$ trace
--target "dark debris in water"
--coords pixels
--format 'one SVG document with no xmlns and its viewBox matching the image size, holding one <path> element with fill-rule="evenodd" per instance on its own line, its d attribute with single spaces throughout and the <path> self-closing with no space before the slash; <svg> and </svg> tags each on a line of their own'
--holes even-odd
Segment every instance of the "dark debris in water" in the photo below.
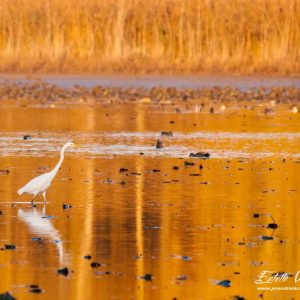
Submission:
<svg viewBox="0 0 300 300">
<path fill-rule="evenodd" d="M 38 293 L 42 293 L 44 291 L 40 288 L 38 287 L 36 288 L 32 288 L 28 291 L 31 293 L 38 294 Z"/>
<path fill-rule="evenodd" d="M 101 264 L 97 262 L 93 262 L 89 265 L 93 268 L 96 268 L 101 266 Z"/>
<path fill-rule="evenodd" d="M 233 300 L 245 300 L 245 298 L 241 296 L 237 295 L 233 297 Z"/>
<path fill-rule="evenodd" d="M 195 153 L 191 153 L 190 152 L 189 157 L 200 158 L 204 158 L 206 159 L 210 157 L 210 153 L 204 152 L 199 152 Z"/>
<path fill-rule="evenodd" d="M 231 287 L 231 281 L 227 279 L 223 280 L 222 280 L 217 283 L 217 285 L 224 287 Z"/>
<path fill-rule="evenodd" d="M 158 139 L 156 143 L 156 149 L 160 149 L 163 148 L 163 142 L 162 141 Z"/>
<path fill-rule="evenodd" d="M 261 239 L 261 240 L 265 241 L 270 240 L 274 240 L 274 237 L 270 236 L 266 236 L 264 235 L 260 237 Z"/>
<path fill-rule="evenodd" d="M 273 229 L 277 229 L 278 227 L 279 226 L 275 223 L 269 223 L 267 226 L 267 228 Z"/>
<path fill-rule="evenodd" d="M 184 164 L 186 166 L 194 166 L 195 164 L 195 163 L 187 161 L 185 161 Z"/>
<path fill-rule="evenodd" d="M 23 138 L 23 140 L 31 140 L 32 138 L 32 136 L 30 135 L 24 135 Z"/>
<path fill-rule="evenodd" d="M 68 268 L 66 266 L 65 268 L 59 269 L 58 268 L 57 273 L 64 276 L 68 276 L 69 272 L 70 272 Z"/>
<path fill-rule="evenodd" d="M 66 204 L 64 203 L 62 206 L 63 209 L 66 210 L 64 209 L 68 209 L 72 208 L 72 205 L 68 204 Z"/>
<path fill-rule="evenodd" d="M 161 134 L 161 136 L 164 136 L 173 137 L 173 132 L 171 131 L 162 131 Z"/>
<path fill-rule="evenodd" d="M 35 284 L 31 284 L 30 286 L 29 284 L 29 288 L 34 289 L 35 288 L 39 288 L 39 285 Z"/>
<path fill-rule="evenodd" d="M 0 294 L 0 300 L 16 300 L 16 298 L 15 298 L 8 292 Z"/>
<path fill-rule="evenodd" d="M 83 258 L 87 260 L 89 260 L 93 257 L 90 255 L 85 255 Z"/>
<path fill-rule="evenodd" d="M 153 275 L 149 273 L 150 274 L 146 274 L 138 277 L 140 279 L 144 279 L 146 281 L 152 281 L 153 277 Z"/>
<path fill-rule="evenodd" d="M 12 244 L 5 244 L 3 249 L 6 250 L 15 250 L 16 248 L 16 246 Z"/>
</svg>

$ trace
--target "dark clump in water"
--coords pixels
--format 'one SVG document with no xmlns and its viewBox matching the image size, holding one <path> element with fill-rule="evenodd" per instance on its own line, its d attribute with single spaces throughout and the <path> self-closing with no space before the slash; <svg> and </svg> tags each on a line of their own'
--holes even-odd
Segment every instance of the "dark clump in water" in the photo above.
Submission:
<svg viewBox="0 0 300 300">
<path fill-rule="evenodd" d="M 97 262 L 93 262 L 89 265 L 93 268 L 96 268 L 101 266 L 101 264 Z"/>
<path fill-rule="evenodd" d="M 223 287 L 230 287 L 231 285 L 231 281 L 226 279 L 226 280 L 219 281 L 217 284 Z"/>
<path fill-rule="evenodd" d="M 184 163 L 185 166 L 191 166 L 195 165 L 195 163 L 186 161 Z"/>
<path fill-rule="evenodd" d="M 153 275 L 151 274 L 146 274 L 144 275 L 139 277 L 140 279 L 144 279 L 146 281 L 152 281 L 153 277 Z"/>
<path fill-rule="evenodd" d="M 67 204 L 63 204 L 62 207 L 64 209 L 68 209 L 72 208 L 72 205 Z"/>
<path fill-rule="evenodd" d="M 245 298 L 241 296 L 237 295 L 233 297 L 233 300 L 245 300 Z"/>
<path fill-rule="evenodd" d="M 7 293 L 0 294 L 0 300 L 16 300 L 16 298 L 14 298 L 11 294 L 10 296 L 9 292 L 5 292 Z"/>
<path fill-rule="evenodd" d="M 29 290 L 29 292 L 34 293 L 36 294 L 41 293 L 44 291 L 38 287 L 37 288 L 33 288 Z"/>
<path fill-rule="evenodd" d="M 69 272 L 69 270 L 66 266 L 65 268 L 59 269 L 58 268 L 57 273 L 61 275 L 68 276 Z"/>
<path fill-rule="evenodd" d="M 23 140 L 31 140 L 32 138 L 32 136 L 30 135 L 24 135 L 23 138 Z"/>
<path fill-rule="evenodd" d="M 82 258 L 89 260 L 93 257 L 90 255 L 86 255 Z"/>
<path fill-rule="evenodd" d="M 5 250 L 15 250 L 16 248 L 16 246 L 12 244 L 5 244 L 4 247 Z"/>
<path fill-rule="evenodd" d="M 39 288 L 39 285 L 35 284 L 31 284 L 30 286 L 29 284 L 29 288 L 33 289 L 38 288 Z"/>
<path fill-rule="evenodd" d="M 275 239 L 271 236 L 261 236 L 261 240 L 265 241 L 269 240 L 273 240 Z"/>
<path fill-rule="evenodd" d="M 163 142 L 162 141 L 158 139 L 156 143 L 156 149 L 160 149 L 163 148 Z"/>
<path fill-rule="evenodd" d="M 190 157 L 204 158 L 208 158 L 210 157 L 210 153 L 204 152 L 198 152 L 196 153 L 190 153 L 189 156 Z"/>
<path fill-rule="evenodd" d="M 278 227 L 279 226 L 275 223 L 272 223 L 268 224 L 267 228 L 273 229 L 277 229 Z"/>
<path fill-rule="evenodd" d="M 173 137 L 173 132 L 171 131 L 162 131 L 161 134 L 161 136 L 164 136 Z"/>
</svg>

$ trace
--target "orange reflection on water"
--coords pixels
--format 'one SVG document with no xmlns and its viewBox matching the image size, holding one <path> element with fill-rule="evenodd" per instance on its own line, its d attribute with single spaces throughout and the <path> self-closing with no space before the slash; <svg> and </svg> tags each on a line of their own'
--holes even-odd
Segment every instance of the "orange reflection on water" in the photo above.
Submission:
<svg viewBox="0 0 300 300">
<path fill-rule="evenodd" d="M 187 158 L 155 157 L 140 155 L 92 156 L 71 152 L 67 153 L 63 166 L 48 193 L 49 204 L 44 208 L 41 203 L 35 208 L 25 203 L 12 203 L 18 201 L 29 201 L 30 197 L 18 197 L 15 192 L 29 179 L 52 168 L 58 159 L 58 154 L 45 151 L 37 157 L 26 152 L 13 156 L 1 156 L 0 169 L 8 169 L 11 173 L 0 175 L 2 185 L 0 191 L 0 245 L 15 244 L 16 250 L 0 250 L 0 292 L 10 291 L 17 299 L 43 298 L 50 299 L 89 299 L 230 299 L 237 294 L 251 300 L 262 294 L 253 282 L 262 270 L 296 273 L 300 267 L 297 254 L 299 245 L 298 236 L 298 176 L 300 169 L 296 143 L 291 151 L 294 139 L 277 141 L 268 140 L 251 148 L 261 152 L 264 144 L 275 151 L 279 147 L 292 156 L 278 157 L 214 159 L 203 160 Z M 111 108 L 98 106 L 93 110 L 85 107 L 69 109 L 25 108 L 3 108 L 2 114 L 6 116 L 2 126 L 3 133 L 33 132 L 33 140 L 27 143 L 34 143 L 39 131 L 57 137 L 63 131 L 82 131 L 91 132 L 110 131 L 159 132 L 166 129 L 175 132 L 192 132 L 200 129 L 192 123 L 203 123 L 203 129 L 213 131 L 239 132 L 245 128 L 257 132 L 270 132 L 271 124 L 277 124 L 273 132 L 295 132 L 300 120 L 298 115 L 289 120 L 284 113 L 268 118 L 252 112 L 244 117 L 238 114 L 229 117 L 229 113 L 221 115 L 158 114 L 139 106 L 131 106 Z M 37 284 L 45 291 L 40 296 L 29 293 L 29 284 Z M 61 267 L 68 267 L 72 272 L 67 278 L 55 272 Z M 111 140 L 99 140 L 95 134 L 90 140 L 81 140 L 86 143 L 109 143 Z M 225 279 L 231 280 L 231 288 L 218 286 L 216 282 Z M 276 230 L 265 228 L 272 221 L 271 214 L 279 226 Z M 274 299 L 280 295 L 274 292 L 266 292 L 263 299 Z M 153 274 L 153 281 L 146 281 L 138 277 L 147 274 Z M 246 140 L 239 140 L 232 146 L 238 151 Z M 199 140 L 181 142 L 198 148 Z M 72 209 L 62 210 L 62 203 L 72 204 Z M 93 268 L 89 265 L 95 261 L 101 263 L 101 267 Z M 195 166 L 184 166 L 184 160 L 194 162 Z M 286 297 L 296 294 L 292 292 L 281 292 Z M 110 123 L 104 120 L 105 113 L 110 115 Z M 274 240 L 262 240 L 262 236 L 274 237 Z M 173 143 L 171 138 L 165 141 L 167 147 Z M 84 255 L 92 255 L 92 260 L 83 259 Z M 120 173 L 119 168 L 127 168 L 126 172 Z M 11 116 L 17 115 L 19 119 L 15 122 Z M 9 146 L 25 143 L 21 140 Z M 176 121 L 172 126 L 169 122 L 171 118 Z M 173 166 L 179 166 L 179 170 L 173 170 Z M 259 214 L 259 218 L 254 218 L 253 214 Z M 289 285 L 295 285 L 292 278 Z"/>
</svg>

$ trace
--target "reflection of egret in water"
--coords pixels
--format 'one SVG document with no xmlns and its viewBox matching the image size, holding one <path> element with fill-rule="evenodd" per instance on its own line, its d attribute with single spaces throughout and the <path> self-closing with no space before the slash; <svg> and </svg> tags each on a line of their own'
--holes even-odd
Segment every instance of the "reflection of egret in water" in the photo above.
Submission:
<svg viewBox="0 0 300 300">
<path fill-rule="evenodd" d="M 53 225 L 50 218 L 47 217 L 45 213 L 45 205 L 42 210 L 39 211 L 36 207 L 28 210 L 18 209 L 18 217 L 27 224 L 32 232 L 42 235 L 44 237 L 48 238 L 56 245 L 59 257 L 59 264 L 66 263 L 66 256 L 64 253 L 63 243 L 61 240 L 60 233 Z"/>
</svg>

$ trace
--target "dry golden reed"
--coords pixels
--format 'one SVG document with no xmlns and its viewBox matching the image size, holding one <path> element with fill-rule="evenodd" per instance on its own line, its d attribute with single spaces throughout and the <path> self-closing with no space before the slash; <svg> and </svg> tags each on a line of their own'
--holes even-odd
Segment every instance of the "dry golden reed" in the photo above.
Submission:
<svg viewBox="0 0 300 300">
<path fill-rule="evenodd" d="M 111 72 L 224 72 L 247 73 L 300 74 L 300 0 L 120 0 L 0 0 L 0 72 L 80 72 L 88 73 Z"/>
</svg>

